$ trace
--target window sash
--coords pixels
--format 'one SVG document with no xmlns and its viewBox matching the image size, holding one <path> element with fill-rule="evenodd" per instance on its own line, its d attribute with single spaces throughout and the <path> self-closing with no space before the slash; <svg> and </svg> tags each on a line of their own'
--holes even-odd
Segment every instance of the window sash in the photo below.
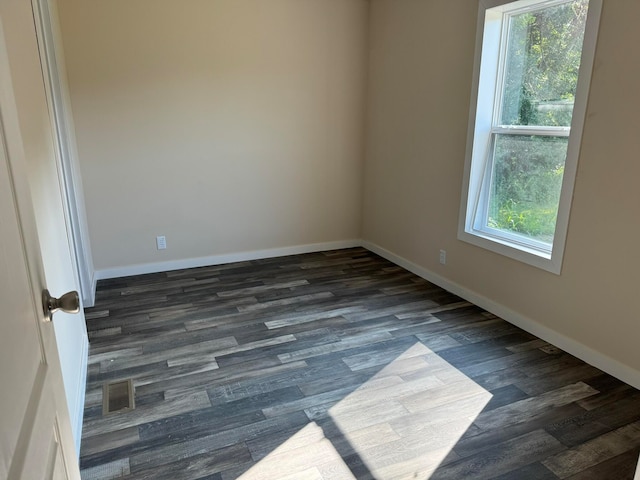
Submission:
<svg viewBox="0 0 640 480">
<path fill-rule="evenodd" d="M 566 129 L 570 130 L 570 127 L 534 126 L 535 125 L 510 125 L 502 124 L 500 121 L 503 110 L 504 94 L 504 90 L 507 79 L 507 75 L 508 53 L 510 45 L 511 32 L 513 27 L 512 18 L 527 13 L 532 13 L 539 12 L 564 4 L 572 2 L 574 0 L 549 0 L 542 3 L 538 0 L 531 0 L 530 4 L 515 8 L 507 6 L 502 12 L 502 17 L 500 21 L 500 34 L 498 58 L 497 66 L 498 68 L 497 76 L 495 80 L 495 89 L 493 103 L 492 118 L 491 122 L 492 128 L 504 128 L 523 129 L 530 128 L 549 129 L 550 133 L 558 129 Z"/>
<path fill-rule="evenodd" d="M 492 132 L 490 136 L 490 145 L 485 157 L 485 162 L 483 176 L 479 194 L 476 200 L 473 212 L 472 228 L 475 233 L 489 239 L 508 245 L 517 245 L 547 258 L 551 256 L 553 244 L 540 241 L 526 235 L 494 228 L 488 225 L 489 215 L 490 197 L 495 158 L 495 142 L 498 134 L 514 134 L 509 127 L 503 131 Z M 515 135 L 539 136 L 544 137 L 553 136 L 568 137 L 568 132 L 565 134 L 549 135 L 548 127 L 534 128 L 527 127 Z M 543 132 L 537 134 L 531 133 L 532 129 Z M 555 133 L 560 133 L 555 129 Z"/>
<path fill-rule="evenodd" d="M 553 243 L 547 243 L 516 232 L 497 229 L 489 226 L 489 218 L 490 198 L 495 159 L 495 143 L 498 135 L 511 135 L 553 137 L 570 137 L 571 128 L 563 126 L 518 125 L 502 124 L 499 121 L 503 110 L 504 88 L 506 82 L 509 44 L 513 17 L 526 13 L 541 11 L 554 6 L 570 2 L 572 0 L 552 0 L 541 4 L 537 2 L 517 8 L 506 8 L 502 13 L 498 60 L 498 70 L 495 87 L 490 129 L 488 133 L 489 139 L 489 147 L 485 153 L 483 173 L 480 189 L 473 212 L 472 228 L 475 233 L 509 246 L 517 246 L 534 252 L 547 258 L 551 258 Z"/>
</svg>

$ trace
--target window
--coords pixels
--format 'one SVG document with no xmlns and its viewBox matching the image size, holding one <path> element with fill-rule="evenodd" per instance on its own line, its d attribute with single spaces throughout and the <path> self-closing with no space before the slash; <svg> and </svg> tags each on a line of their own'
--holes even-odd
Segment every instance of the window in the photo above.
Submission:
<svg viewBox="0 0 640 480">
<path fill-rule="evenodd" d="M 522 0 L 518 1 L 480 0 L 477 55 L 460 221 L 459 239 L 555 273 L 560 273 L 589 86 L 601 0 Z"/>
</svg>

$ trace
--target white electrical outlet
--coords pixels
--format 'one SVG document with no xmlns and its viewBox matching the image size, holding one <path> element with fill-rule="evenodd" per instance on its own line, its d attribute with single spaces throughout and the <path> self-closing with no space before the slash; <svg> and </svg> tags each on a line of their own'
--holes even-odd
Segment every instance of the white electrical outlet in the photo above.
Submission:
<svg viewBox="0 0 640 480">
<path fill-rule="evenodd" d="M 162 250 L 167 248 L 166 239 L 166 237 L 164 236 L 157 236 L 156 239 L 157 248 L 158 250 Z"/>
<path fill-rule="evenodd" d="M 441 248 L 439 255 L 439 263 L 445 265 L 446 263 L 446 250 L 442 250 Z"/>
</svg>

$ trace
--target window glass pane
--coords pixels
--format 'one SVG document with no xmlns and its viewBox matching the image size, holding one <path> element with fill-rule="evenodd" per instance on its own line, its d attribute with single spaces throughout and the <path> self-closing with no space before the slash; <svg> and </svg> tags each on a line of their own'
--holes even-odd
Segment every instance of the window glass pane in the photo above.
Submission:
<svg viewBox="0 0 640 480">
<path fill-rule="evenodd" d="M 494 139 L 494 152 L 489 197 L 487 226 L 493 228 L 523 235 L 536 240 L 551 244 L 554 235 L 568 142 L 568 137 L 527 136 L 513 135 L 496 135 Z"/>
<path fill-rule="evenodd" d="M 499 124 L 503 125 L 570 126 L 579 70 L 588 5 L 588 0 L 575 0 L 567 3 L 510 16 L 508 39 L 505 63 L 504 84 L 502 92 L 502 107 Z"/>
</svg>

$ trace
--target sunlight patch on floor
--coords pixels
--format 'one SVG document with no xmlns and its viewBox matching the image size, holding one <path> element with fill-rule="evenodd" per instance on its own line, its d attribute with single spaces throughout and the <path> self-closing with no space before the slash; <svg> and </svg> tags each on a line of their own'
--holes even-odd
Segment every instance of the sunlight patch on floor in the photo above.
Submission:
<svg viewBox="0 0 640 480">
<path fill-rule="evenodd" d="M 272 479 L 285 480 L 321 480 L 330 478 L 338 480 L 354 480 L 355 478 L 334 447 L 330 440 L 326 438 L 322 429 L 315 422 L 311 422 L 264 458 L 249 470 L 240 476 L 238 480 L 268 480 Z"/>
<path fill-rule="evenodd" d="M 473 421 L 491 399 L 491 394 L 470 379 L 419 341 L 397 357 L 367 381 L 340 401 L 304 410 L 312 422 L 291 437 L 239 478 L 243 480 L 304 479 L 314 480 L 329 479 L 352 479 L 371 473 L 377 480 L 392 479 L 426 480 L 430 478 L 440 464 L 458 459 L 453 448 L 464 433 L 474 429 Z M 363 359 L 345 358 L 344 362 L 352 368 L 364 368 L 368 365 Z"/>
</svg>

